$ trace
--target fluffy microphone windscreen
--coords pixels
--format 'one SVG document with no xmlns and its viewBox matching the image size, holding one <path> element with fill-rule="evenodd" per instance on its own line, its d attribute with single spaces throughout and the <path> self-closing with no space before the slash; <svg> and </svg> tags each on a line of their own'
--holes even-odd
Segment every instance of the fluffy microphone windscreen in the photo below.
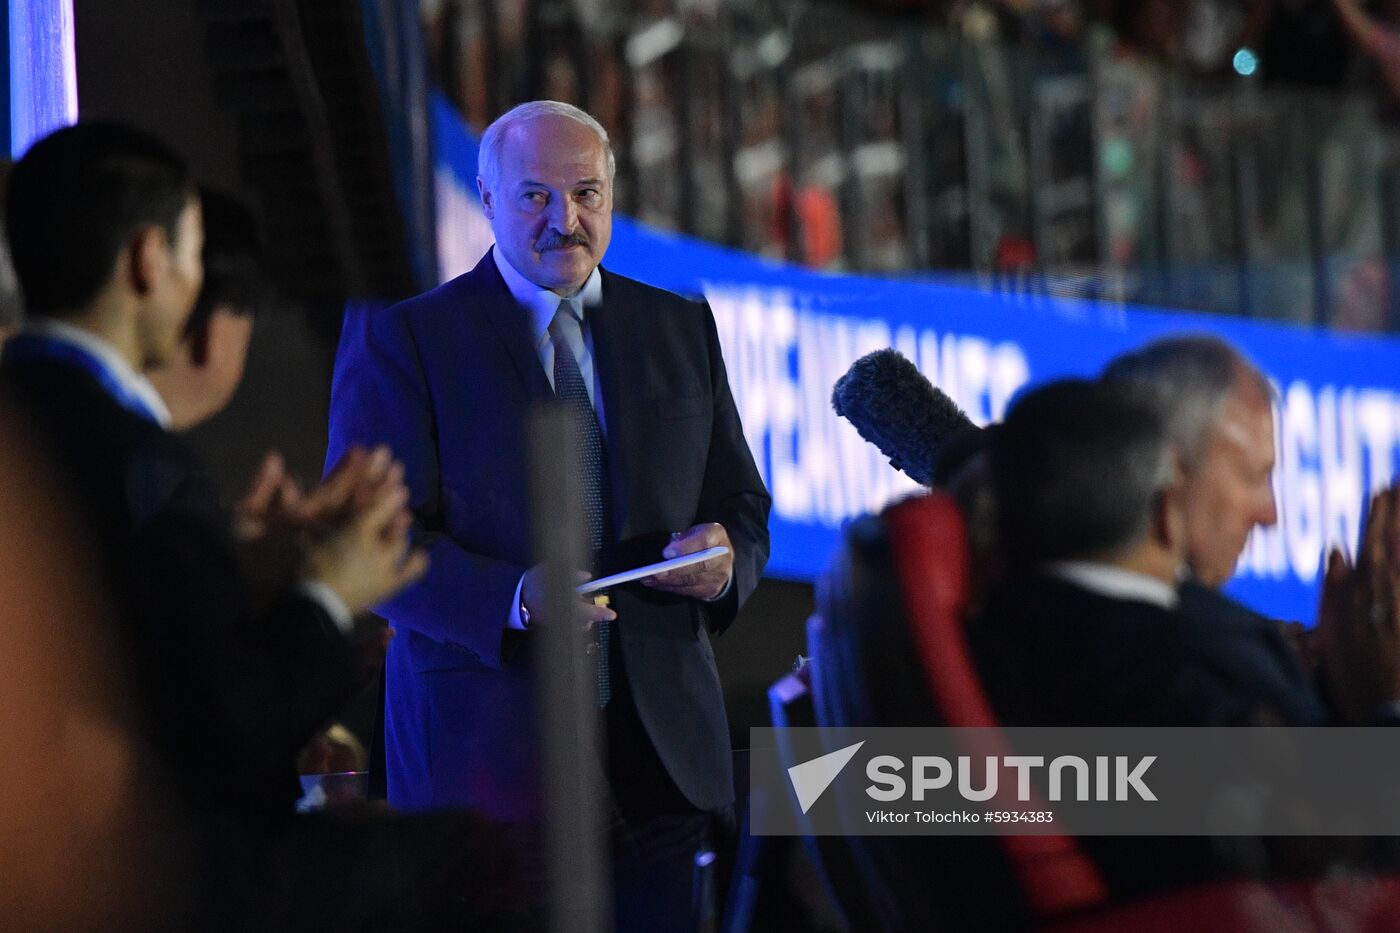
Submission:
<svg viewBox="0 0 1400 933">
<path fill-rule="evenodd" d="M 936 388 L 909 360 L 892 348 L 870 353 L 856 361 L 834 385 L 832 401 L 834 410 L 853 424 L 862 438 L 875 445 L 899 469 L 921 484 L 933 485 L 938 456 L 943 447 L 956 436 L 980 430 L 947 395 Z"/>
</svg>

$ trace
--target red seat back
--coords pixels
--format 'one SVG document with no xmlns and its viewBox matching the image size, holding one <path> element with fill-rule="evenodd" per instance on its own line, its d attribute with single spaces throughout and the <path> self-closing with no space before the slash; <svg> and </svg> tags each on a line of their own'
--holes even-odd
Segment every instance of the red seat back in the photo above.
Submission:
<svg viewBox="0 0 1400 933">
<path fill-rule="evenodd" d="M 888 530 L 898 583 L 928 691 L 948 727 L 990 729 L 1000 727 L 973 665 L 964 629 L 970 598 L 971 577 L 966 524 L 956 504 L 944 494 L 914 496 L 888 508 L 883 517 Z M 1001 843 L 1034 915 L 1043 919 L 1107 902 L 1109 890 L 1097 868 L 1069 836 L 1001 836 Z M 976 755 L 1005 755 L 1007 750 L 998 739 L 984 737 L 976 749 L 968 749 Z M 996 802 L 999 809 L 1042 809 L 1035 801 L 1019 802 L 1012 799 Z"/>
</svg>

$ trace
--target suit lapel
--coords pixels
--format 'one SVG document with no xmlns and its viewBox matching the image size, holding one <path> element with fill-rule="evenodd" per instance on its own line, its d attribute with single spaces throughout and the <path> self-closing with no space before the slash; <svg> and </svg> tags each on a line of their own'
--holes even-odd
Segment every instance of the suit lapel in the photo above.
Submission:
<svg viewBox="0 0 1400 933">
<path fill-rule="evenodd" d="M 521 386 L 530 398 L 537 400 L 548 400 L 555 397 L 538 356 L 532 345 L 526 310 L 517 303 L 507 287 L 495 263 L 493 252 L 489 251 L 471 274 L 480 277 L 479 292 L 486 316 L 505 348 L 519 377 Z"/>
<path fill-rule="evenodd" d="M 643 399 L 628 361 L 638 358 L 629 347 L 635 336 L 627 326 L 630 310 L 625 285 L 604 269 L 602 273 L 602 305 L 587 311 L 599 381 L 602 388 L 612 490 L 614 527 L 619 537 L 627 537 L 630 533 L 626 523 L 629 512 L 630 490 L 634 489 L 641 464 L 638 432 L 643 420 Z"/>
</svg>

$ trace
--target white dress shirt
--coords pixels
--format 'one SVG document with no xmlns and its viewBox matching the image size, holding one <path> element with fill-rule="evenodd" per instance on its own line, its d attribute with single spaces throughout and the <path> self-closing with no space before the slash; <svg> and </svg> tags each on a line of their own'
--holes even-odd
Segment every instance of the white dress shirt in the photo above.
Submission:
<svg viewBox="0 0 1400 933">
<path fill-rule="evenodd" d="M 168 406 L 149 379 L 132 367 L 114 346 L 94 333 L 63 321 L 45 317 L 33 317 L 26 322 L 24 328 L 26 332 L 53 342 L 69 345 L 82 352 L 99 366 L 111 380 L 131 396 L 141 402 L 162 428 L 170 431 L 172 419 Z"/>
<path fill-rule="evenodd" d="M 510 292 L 517 302 L 528 311 L 533 344 L 552 388 L 554 378 L 554 345 L 547 331 L 564 298 L 531 282 L 511 266 L 497 247 L 493 246 L 493 258 Z M 596 266 L 581 289 L 568 300 L 580 327 L 564 327 L 564 337 L 575 357 L 604 437 L 607 433 L 601 390 L 594 361 L 593 340 L 587 317 L 587 310 L 600 306 L 602 297 L 601 274 Z"/>
<path fill-rule="evenodd" d="M 1049 574 L 1077 585 L 1086 590 L 1111 599 L 1143 602 L 1170 611 L 1177 607 L 1178 595 L 1175 587 L 1154 577 L 1106 564 L 1081 561 L 1052 563 L 1046 568 Z"/>
</svg>

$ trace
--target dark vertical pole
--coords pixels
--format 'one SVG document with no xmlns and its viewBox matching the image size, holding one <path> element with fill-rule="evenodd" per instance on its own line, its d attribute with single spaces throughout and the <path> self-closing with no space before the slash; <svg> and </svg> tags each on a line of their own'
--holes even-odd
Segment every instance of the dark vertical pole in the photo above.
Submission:
<svg viewBox="0 0 1400 933">
<path fill-rule="evenodd" d="M 1256 166 L 1248 143 L 1238 129 L 1232 129 L 1232 138 L 1227 146 L 1231 167 L 1232 217 L 1238 281 L 1237 314 L 1252 317 L 1256 312 L 1252 272 L 1253 251 L 1251 218 L 1256 198 Z M 1233 121 L 1233 126 L 1238 127 L 1239 121 Z"/>
<path fill-rule="evenodd" d="M 1400 166 L 1397 162 L 1396 146 L 1400 141 L 1393 136 L 1388 139 L 1388 150 L 1381 169 L 1382 245 L 1387 276 L 1388 294 L 1387 307 L 1385 311 L 1385 329 L 1392 333 L 1400 331 Z"/>
<path fill-rule="evenodd" d="M 946 108 L 935 131 L 956 142 L 957 151 L 954 159 L 958 174 L 952 184 L 953 190 L 961 193 L 961 210 L 957 232 L 950 240 L 940 239 L 938 251 L 940 264 L 956 268 L 975 269 L 975 229 L 973 221 L 973 177 L 971 167 L 971 143 L 968 112 L 969 89 L 963 36 L 948 37 L 946 46 L 950 62 L 950 70 L 956 77 L 956 93 L 947 95 Z M 952 230 L 940 226 L 940 232 Z"/>
<path fill-rule="evenodd" d="M 1050 224 L 1044 193 L 1052 182 L 1050 140 L 1052 114 L 1045 113 L 1047 101 L 1043 101 L 1040 60 L 1029 36 L 1021 36 L 1017 86 L 1021 89 L 1020 99 L 1024 102 L 1023 129 L 1025 139 L 1028 176 L 1024 203 L 1028 237 L 1033 247 L 1034 261 L 1032 271 L 1032 279 L 1039 279 L 1045 268 L 1048 231 Z M 1034 284 L 1028 283 L 1029 288 L 1034 289 Z"/>
<path fill-rule="evenodd" d="M 1176 117 L 1178 102 L 1178 89 L 1175 81 L 1169 75 L 1163 78 L 1163 103 L 1159 125 L 1161 140 L 1156 168 L 1156 193 L 1155 227 L 1157 274 L 1160 289 L 1155 298 L 1158 303 L 1171 304 L 1176 294 L 1173 277 L 1175 270 L 1174 229 L 1176 134 Z"/>
<path fill-rule="evenodd" d="M 931 93 L 922 77 L 931 70 L 921 48 L 919 31 L 912 26 L 905 28 L 901 44 L 902 60 L 894 75 L 900 107 L 900 132 L 904 157 L 904 176 L 903 180 L 907 258 L 911 268 L 924 269 L 930 266 L 929 182 L 926 171 L 931 155 L 926 148 L 927 133 L 924 116 L 925 102 Z"/>
<path fill-rule="evenodd" d="M 547 886 L 546 913 L 551 933 L 602 933 L 611 927 L 608 860 L 604 845 L 604 782 L 601 765 L 595 660 L 587 652 L 588 636 L 577 623 L 578 598 L 574 593 L 574 568 L 586 566 L 582 515 L 579 506 L 577 457 L 559 456 L 561 450 L 571 450 L 568 413 L 558 404 L 536 409 L 530 417 L 532 546 L 535 558 L 546 567 L 546 589 L 541 622 L 530 631 L 544 805 L 544 875 Z"/>
<path fill-rule="evenodd" d="M 614 186 L 615 209 L 622 213 L 636 214 L 639 203 L 637 168 L 633 157 L 636 98 L 636 89 L 633 71 L 628 61 L 627 50 L 628 33 L 626 27 L 619 29 L 614 39 L 612 54 L 620 69 L 620 88 L 621 104 L 618 110 L 618 138 L 613 147 L 617 165 L 617 175 L 622 184 Z M 635 3 L 623 2 L 619 14 L 623 16 L 622 23 L 631 22 L 635 9 Z"/>
<path fill-rule="evenodd" d="M 1037 78 L 1032 75 L 1028 95 L 1029 106 L 1025 121 L 1027 146 L 1028 181 L 1026 198 L 1029 239 L 1034 249 L 1034 272 L 1044 272 L 1046 259 L 1047 231 L 1050 224 L 1044 193 L 1051 183 L 1049 143 L 1050 115 L 1044 113 Z"/>
<path fill-rule="evenodd" d="M 582 20 L 576 8 L 571 3 L 563 6 L 563 35 L 566 42 L 575 83 L 577 99 L 574 103 L 583 110 L 593 113 L 594 84 L 592 56 L 596 48 L 593 35 Z"/>
<path fill-rule="evenodd" d="M 774 69 L 773 75 L 782 113 L 782 126 L 781 131 L 784 151 L 783 170 L 787 175 L 789 195 L 785 206 L 787 230 L 786 257 L 789 261 L 800 263 L 806 262 L 805 233 L 798 205 L 798 196 L 801 179 L 801 140 L 800 127 L 802 103 L 797 97 L 791 77 L 796 68 L 802 46 L 802 36 L 805 23 L 805 8 L 794 4 L 788 12 L 788 30 L 792 45 L 787 59 Z M 849 220 L 842 216 L 842 224 L 845 228 Z"/>
<path fill-rule="evenodd" d="M 865 134 L 865 97 L 863 84 L 865 75 L 846 51 L 836 51 L 829 54 L 836 73 L 836 89 L 838 112 L 838 147 L 845 170 L 840 196 L 844 230 L 843 243 L 847 262 L 852 271 L 866 268 L 867 257 L 865 247 L 868 227 L 863 186 L 854 155 Z"/>
<path fill-rule="evenodd" d="M 986 141 L 986 108 L 983 100 L 976 98 L 974 89 L 981 89 L 976 68 L 977 53 L 972 40 L 960 35 L 956 43 L 963 92 L 962 96 L 965 180 L 970 267 L 978 273 L 992 272 L 992 246 L 989 233 L 990 196 L 987 176 L 988 156 Z"/>
<path fill-rule="evenodd" d="M 442 17 L 438 59 L 438 77 L 448 98 L 460 114 L 468 114 L 467 102 L 464 93 L 465 78 L 464 73 L 465 58 L 462 42 L 464 19 L 463 5 L 466 0 L 445 0 Z"/>
<path fill-rule="evenodd" d="M 507 109 L 502 91 L 503 74 L 502 59 L 500 54 L 501 38 L 499 19 L 496 4 L 499 0 L 477 0 L 480 9 L 483 38 L 481 53 L 483 57 L 483 71 L 487 87 L 487 100 L 489 119 L 494 119 Z"/>
<path fill-rule="evenodd" d="M 545 73 L 550 51 L 547 31 L 544 24 L 545 12 L 543 7 L 549 0 L 525 0 L 525 18 L 524 45 L 520 52 L 524 57 L 523 87 L 518 90 L 521 100 L 536 100 L 542 98 L 545 81 Z"/>
<path fill-rule="evenodd" d="M 735 165 L 735 159 L 743 133 L 742 114 L 742 93 L 734 69 L 733 51 L 737 44 L 734 23 L 728 3 L 720 7 L 721 25 L 721 40 L 717 54 L 722 64 L 720 70 L 722 121 L 720 148 L 725 189 L 725 239 L 728 246 L 742 249 L 744 235 L 742 194 Z"/>
<path fill-rule="evenodd" d="M 399 130 L 393 136 L 398 175 L 410 178 L 407 184 L 401 181 L 398 187 L 404 205 L 406 234 L 411 250 L 412 269 L 418 290 L 425 290 L 439 283 L 433 152 L 430 127 L 429 102 L 430 81 L 423 29 L 416 0 L 396 0 L 391 17 L 392 29 L 385 29 L 385 41 L 396 45 L 399 75 L 389 81 L 390 88 L 397 84 Z M 458 44 L 455 34 L 449 42 L 455 49 Z M 450 8 L 456 9 L 461 0 L 454 0 Z"/>
<path fill-rule="evenodd" d="M 695 173 L 695 110 L 694 97 L 697 90 L 693 75 L 694 37 L 688 36 L 668 55 L 669 61 L 661 63 L 671 77 L 671 82 L 675 129 L 678 145 L 676 170 L 679 177 L 677 213 L 678 228 L 684 233 L 695 234 L 697 225 L 696 203 L 698 196 Z"/>
<path fill-rule="evenodd" d="M 1325 196 L 1323 184 L 1320 140 L 1308 132 L 1305 124 L 1296 124 L 1299 131 L 1296 136 L 1304 148 L 1304 186 L 1306 203 L 1307 230 L 1314 285 L 1314 323 L 1324 327 L 1331 322 L 1331 302 L 1325 219 Z"/>
<path fill-rule="evenodd" d="M 1111 263 L 1108 238 L 1107 207 L 1107 188 L 1104 177 L 1101 122 L 1099 118 L 1102 89 L 1100 63 L 1097 57 L 1090 53 L 1088 64 L 1089 92 L 1089 164 L 1091 243 L 1092 255 L 1096 268 L 1090 297 L 1096 299 L 1103 297 L 1106 283 L 1105 279 Z"/>
</svg>

